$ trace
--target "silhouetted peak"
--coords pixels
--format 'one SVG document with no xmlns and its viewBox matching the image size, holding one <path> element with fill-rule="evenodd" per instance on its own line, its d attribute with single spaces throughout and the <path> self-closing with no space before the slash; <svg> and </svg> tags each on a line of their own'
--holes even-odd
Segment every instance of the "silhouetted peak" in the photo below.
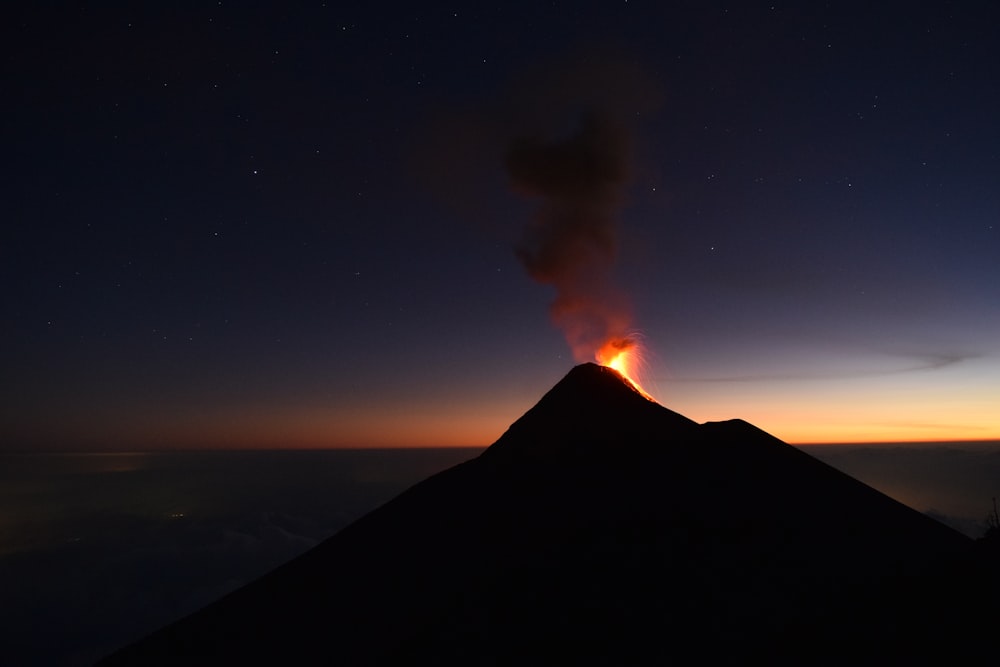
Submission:
<svg viewBox="0 0 1000 667">
<path fill-rule="evenodd" d="M 603 405 L 612 404 L 616 405 L 633 401 L 647 403 L 654 402 L 640 392 L 619 372 L 609 367 L 588 362 L 576 366 L 541 399 L 539 405 L 548 402 L 563 401 L 599 403 Z"/>
<path fill-rule="evenodd" d="M 518 453 L 533 458 L 588 448 L 600 443 L 643 442 L 683 433 L 687 434 L 698 426 L 695 422 L 662 406 L 644 395 L 616 370 L 592 363 L 585 363 L 575 367 L 518 420 L 506 432 L 485 454 L 487 458 Z"/>
<path fill-rule="evenodd" d="M 762 440 L 780 442 L 780 440 L 762 429 L 742 419 L 737 418 L 721 421 L 710 421 L 702 424 L 702 428 L 710 437 L 731 439 L 735 441 L 744 440 Z"/>
</svg>

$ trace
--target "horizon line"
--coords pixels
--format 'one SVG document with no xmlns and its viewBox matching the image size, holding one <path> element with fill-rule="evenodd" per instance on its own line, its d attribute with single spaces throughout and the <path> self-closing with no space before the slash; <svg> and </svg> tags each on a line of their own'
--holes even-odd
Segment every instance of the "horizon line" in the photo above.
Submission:
<svg viewBox="0 0 1000 667">
<path fill-rule="evenodd" d="M 175 447 L 153 447 L 144 449 L 126 448 L 121 449 L 109 448 L 38 448 L 24 447 L 0 448 L 0 455 L 88 455 L 92 456 L 111 455 L 121 456 L 178 453 L 213 453 L 290 452 L 362 451 L 443 450 L 487 450 L 491 445 L 422 445 L 385 445 L 365 446 L 343 445 L 317 446 L 282 446 L 278 445 L 256 446 L 251 445 L 234 447 L 205 445 L 201 446 L 180 445 Z M 1000 438 L 969 439 L 878 440 L 825 441 L 805 442 L 783 442 L 794 447 L 908 446 L 963 445 L 981 446 L 986 445 L 1000 445 Z"/>
</svg>

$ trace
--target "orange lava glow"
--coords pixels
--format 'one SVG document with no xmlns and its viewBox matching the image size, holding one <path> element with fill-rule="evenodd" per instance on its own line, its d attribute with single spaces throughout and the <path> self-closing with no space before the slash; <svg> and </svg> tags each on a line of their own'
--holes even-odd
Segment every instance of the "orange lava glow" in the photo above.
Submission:
<svg viewBox="0 0 1000 667">
<path fill-rule="evenodd" d="M 628 336 L 609 340 L 595 353 L 596 362 L 613 369 L 620 373 L 632 386 L 644 396 L 652 400 L 651 396 L 643 389 L 637 378 L 638 373 L 642 365 L 642 350 L 637 338 Z"/>
</svg>

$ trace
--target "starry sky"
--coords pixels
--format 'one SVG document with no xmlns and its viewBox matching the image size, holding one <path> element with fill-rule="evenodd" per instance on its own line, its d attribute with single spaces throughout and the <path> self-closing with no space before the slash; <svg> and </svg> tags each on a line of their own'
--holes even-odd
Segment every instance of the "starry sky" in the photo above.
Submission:
<svg viewBox="0 0 1000 667">
<path fill-rule="evenodd" d="M 571 217 L 581 209 L 538 194 L 539 183 L 562 187 L 557 171 L 606 173 L 539 154 L 538 145 L 570 144 L 595 115 L 612 119 L 617 144 L 613 188 L 584 193 L 599 210 L 607 253 L 593 285 L 644 347 L 643 386 L 661 403 L 698 421 L 741 417 L 791 443 L 1000 439 L 1000 10 L 994 2 L 772 3 L 629 2 L 379 3 L 61 3 L 11 10 L 4 27 L 3 220 L 0 243 L 4 314 L 0 330 L 0 449 L 117 450 L 214 447 L 486 446 L 581 359 L 549 312 L 562 289 L 524 261 L 538 217 L 553 206 Z"/>
</svg>

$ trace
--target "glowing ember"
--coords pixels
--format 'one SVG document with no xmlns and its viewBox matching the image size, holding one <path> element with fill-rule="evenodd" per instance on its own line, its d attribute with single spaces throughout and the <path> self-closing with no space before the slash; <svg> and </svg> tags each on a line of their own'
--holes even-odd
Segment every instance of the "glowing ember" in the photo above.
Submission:
<svg viewBox="0 0 1000 667">
<path fill-rule="evenodd" d="M 648 398 L 653 399 L 640 385 L 636 378 L 638 372 L 642 364 L 642 351 L 638 341 L 635 337 L 630 337 L 615 338 L 608 341 L 595 353 L 596 360 L 599 364 L 612 368 L 621 374 L 635 389 Z"/>
</svg>

